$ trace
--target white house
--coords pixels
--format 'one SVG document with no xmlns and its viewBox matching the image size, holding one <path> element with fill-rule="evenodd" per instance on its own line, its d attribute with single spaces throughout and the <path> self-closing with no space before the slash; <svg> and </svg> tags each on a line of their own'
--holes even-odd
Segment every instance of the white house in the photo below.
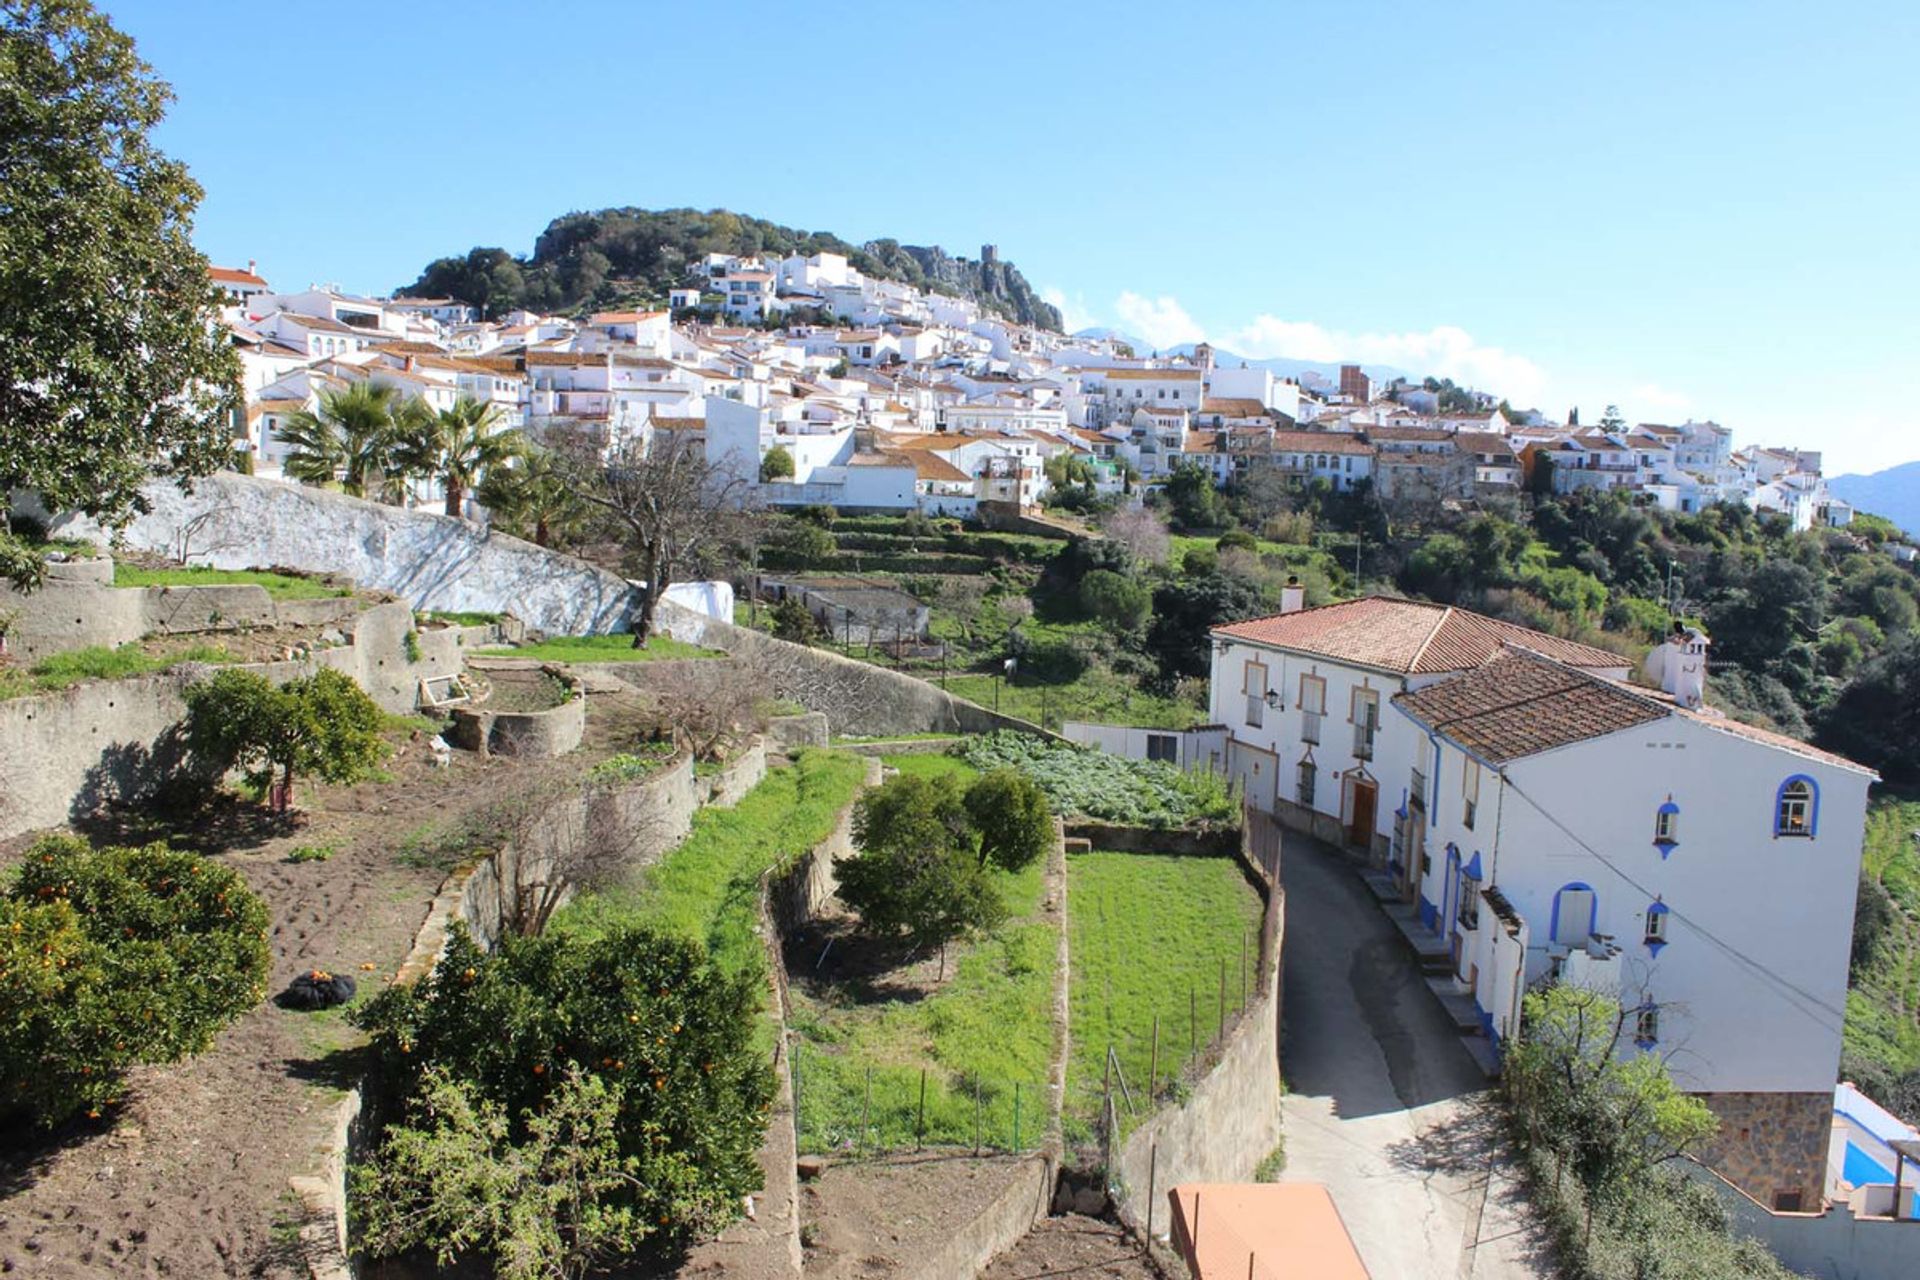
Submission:
<svg viewBox="0 0 1920 1280">
<path fill-rule="evenodd" d="M 1741 724 L 1701 707 L 1707 643 L 1696 631 L 1676 635 L 1649 663 L 1665 691 L 1635 688 L 1512 643 L 1476 669 L 1394 696 L 1389 725 L 1410 731 L 1417 745 L 1403 777 L 1409 793 L 1425 795 L 1419 856 L 1405 866 L 1423 923 L 1445 941 L 1455 979 L 1497 1044 L 1515 1032 L 1525 986 L 1552 976 L 1617 995 L 1626 1014 L 1620 1051 L 1659 1053 L 1682 1090 L 1701 1096 L 1723 1124 L 1702 1158 L 1751 1196 L 1778 1211 L 1821 1209 L 1847 992 L 1852 927 L 1870 770 L 1795 740 Z"/>
<path fill-rule="evenodd" d="M 1385 596 L 1374 596 L 1230 624 L 1212 631 L 1210 720 L 1229 729 L 1227 770 L 1240 781 L 1248 801 L 1293 828 L 1368 850 L 1380 862 L 1409 846 L 1417 863 L 1423 836 L 1421 788 L 1407 786 L 1421 737 L 1404 718 L 1385 715 L 1389 699 L 1482 664 L 1506 643 L 1519 643 L 1580 667 L 1624 679 L 1626 658 L 1457 608 Z"/>
</svg>

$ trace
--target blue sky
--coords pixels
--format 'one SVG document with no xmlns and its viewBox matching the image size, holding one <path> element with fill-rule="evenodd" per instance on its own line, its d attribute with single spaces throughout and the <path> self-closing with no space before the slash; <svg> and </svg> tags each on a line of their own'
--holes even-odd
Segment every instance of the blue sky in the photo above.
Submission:
<svg viewBox="0 0 1920 1280">
<path fill-rule="evenodd" d="M 607 205 L 726 207 L 857 241 L 883 235 L 972 255 L 991 240 L 1079 324 L 1110 324 L 1162 344 L 1206 338 L 1245 354 L 1364 360 L 1445 374 L 1557 413 L 1576 403 L 1590 422 L 1611 399 L 1637 421 L 1715 417 L 1741 439 L 1826 448 L 1829 472 L 1874 469 L 1920 456 L 1920 420 L 1901 381 L 1916 357 L 1920 93 L 1920 5 L 1743 3 L 1408 3 L 843 5 L 824 3 L 364 3 L 244 5 L 226 0 L 102 0 L 179 96 L 160 138 L 207 187 L 196 235 L 215 262 L 259 266 L 281 288 L 320 280 L 380 293 L 410 282 L 429 259 L 490 243 L 524 254 L 552 216 Z"/>
</svg>

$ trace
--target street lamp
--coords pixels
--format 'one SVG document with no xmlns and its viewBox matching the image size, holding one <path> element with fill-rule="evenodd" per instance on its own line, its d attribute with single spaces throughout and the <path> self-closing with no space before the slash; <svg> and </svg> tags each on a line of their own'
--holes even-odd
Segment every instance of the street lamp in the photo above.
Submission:
<svg viewBox="0 0 1920 1280">
<path fill-rule="evenodd" d="M 1010 681 L 1017 667 L 1017 658 L 1009 657 L 1002 662 L 1002 673 L 996 676 L 994 708 L 996 714 L 999 714 L 1000 690 L 1003 680 Z"/>
</svg>

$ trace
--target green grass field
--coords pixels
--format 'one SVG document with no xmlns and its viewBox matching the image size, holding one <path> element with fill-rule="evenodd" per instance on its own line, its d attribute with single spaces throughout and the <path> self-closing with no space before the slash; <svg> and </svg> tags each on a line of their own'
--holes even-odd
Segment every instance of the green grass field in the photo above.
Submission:
<svg viewBox="0 0 1920 1280">
<path fill-rule="evenodd" d="M 665 635 L 654 635 L 645 648 L 635 649 L 629 634 L 554 637 L 540 643 L 517 646 L 484 648 L 475 651 L 478 655 L 525 658 L 563 663 L 638 662 L 680 659 L 705 659 L 726 657 L 723 652 L 683 643 Z"/>
<path fill-rule="evenodd" d="M 1101 1109 L 1107 1046 L 1115 1050 L 1142 1120 L 1152 1110 L 1146 1096 L 1155 1016 L 1159 1019 L 1158 1079 L 1162 1095 L 1189 1057 L 1204 1051 L 1219 1027 L 1220 975 L 1226 973 L 1228 1015 L 1241 1006 L 1241 958 L 1244 943 L 1250 976 L 1256 962 L 1261 900 L 1232 859 L 1093 852 L 1068 857 L 1068 895 L 1071 965 L 1071 1042 L 1064 1121 L 1070 1141 L 1091 1141 Z M 1131 1126 L 1124 1102 L 1117 1101 L 1123 1133 Z"/>
<path fill-rule="evenodd" d="M 235 655 L 218 645 L 196 645 L 165 657 L 153 657 L 132 643 L 115 648 L 92 646 L 50 656 L 23 670 L 13 669 L 0 670 L 0 699 L 61 691 L 87 680 L 112 680 L 154 674 L 188 662 L 223 664 L 237 662 Z"/>
<path fill-rule="evenodd" d="M 1206 707 L 1200 702 L 1163 697 L 1144 692 L 1124 677 L 1095 667 L 1071 682 L 1056 684 L 1039 683 L 1019 675 L 1012 684 L 986 674 L 949 675 L 944 684 L 949 692 L 988 708 L 996 707 L 996 684 L 999 712 L 1053 729 L 1068 719 L 1124 724 L 1155 728 L 1186 728 L 1206 721 Z"/>
<path fill-rule="evenodd" d="M 114 586 L 127 588 L 256 585 L 262 587 L 274 598 L 286 600 L 347 597 L 352 590 L 315 579 L 260 570 L 222 570 L 199 566 L 185 566 L 153 570 L 116 561 L 114 568 Z"/>
<path fill-rule="evenodd" d="M 881 756 L 883 764 L 903 774 L 930 778 L 946 776 L 956 777 L 964 786 L 978 777 L 978 771 L 961 759 L 943 754 L 905 754 Z"/>
<path fill-rule="evenodd" d="M 926 998 L 863 1003 L 808 998 L 796 982 L 792 995 L 803 1151 L 913 1147 L 920 1132 L 920 1080 L 926 1079 L 924 1144 L 972 1147 L 977 1137 L 984 1147 L 1006 1150 L 1016 1149 L 1037 1147 L 1046 1125 L 1046 1079 L 1053 1041 L 1051 1010 L 1057 936 L 1051 924 L 1037 918 L 1043 891 L 1043 866 L 1036 864 L 1015 875 L 995 873 L 1012 920 L 995 934 L 949 950 L 947 980 Z M 905 757 L 915 761 L 940 761 L 944 757 Z"/>
<path fill-rule="evenodd" d="M 1920 828 L 1920 799 L 1884 793 L 1876 796 L 1869 813 L 1863 856 L 1863 873 L 1882 884 L 1895 909 L 1891 924 L 1882 935 L 1869 961 L 1860 968 L 1848 997 L 1844 1044 L 1849 1055 L 1862 1058 L 1897 1076 L 1920 1069 L 1920 857 L 1910 833 Z"/>
<path fill-rule="evenodd" d="M 764 960 L 758 934 L 758 879 L 766 870 L 786 864 L 824 839 L 859 786 L 866 766 L 861 758 L 830 751 L 805 751 L 791 767 L 771 769 L 764 780 L 731 809 L 701 808 L 685 841 L 631 884 L 584 895 L 557 913 L 550 927 L 591 937 L 628 923 L 643 923 L 702 941 L 721 969 L 735 974 Z"/>
</svg>

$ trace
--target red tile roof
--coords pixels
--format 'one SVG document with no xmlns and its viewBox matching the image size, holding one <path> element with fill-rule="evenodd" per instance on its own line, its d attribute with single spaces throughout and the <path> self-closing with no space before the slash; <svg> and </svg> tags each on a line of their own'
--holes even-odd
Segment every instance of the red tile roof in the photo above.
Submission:
<svg viewBox="0 0 1920 1280">
<path fill-rule="evenodd" d="M 267 287 L 267 281 L 252 272 L 237 269 L 214 266 L 209 266 L 209 275 L 212 280 L 222 283 L 256 285 L 263 289 Z"/>
<path fill-rule="evenodd" d="M 1629 688 L 1516 648 L 1505 648 L 1477 669 L 1414 692 L 1395 695 L 1394 702 L 1417 721 L 1441 733 L 1490 763 L 1501 763 L 1610 734 L 1667 717 L 1676 709 Z"/>
<path fill-rule="evenodd" d="M 1216 635 L 1406 674 L 1433 674 L 1474 669 L 1498 652 L 1503 644 L 1516 644 L 1580 668 L 1627 668 L 1630 661 L 1619 655 L 1453 607 L 1386 596 L 1375 596 L 1220 626 Z"/>
</svg>

